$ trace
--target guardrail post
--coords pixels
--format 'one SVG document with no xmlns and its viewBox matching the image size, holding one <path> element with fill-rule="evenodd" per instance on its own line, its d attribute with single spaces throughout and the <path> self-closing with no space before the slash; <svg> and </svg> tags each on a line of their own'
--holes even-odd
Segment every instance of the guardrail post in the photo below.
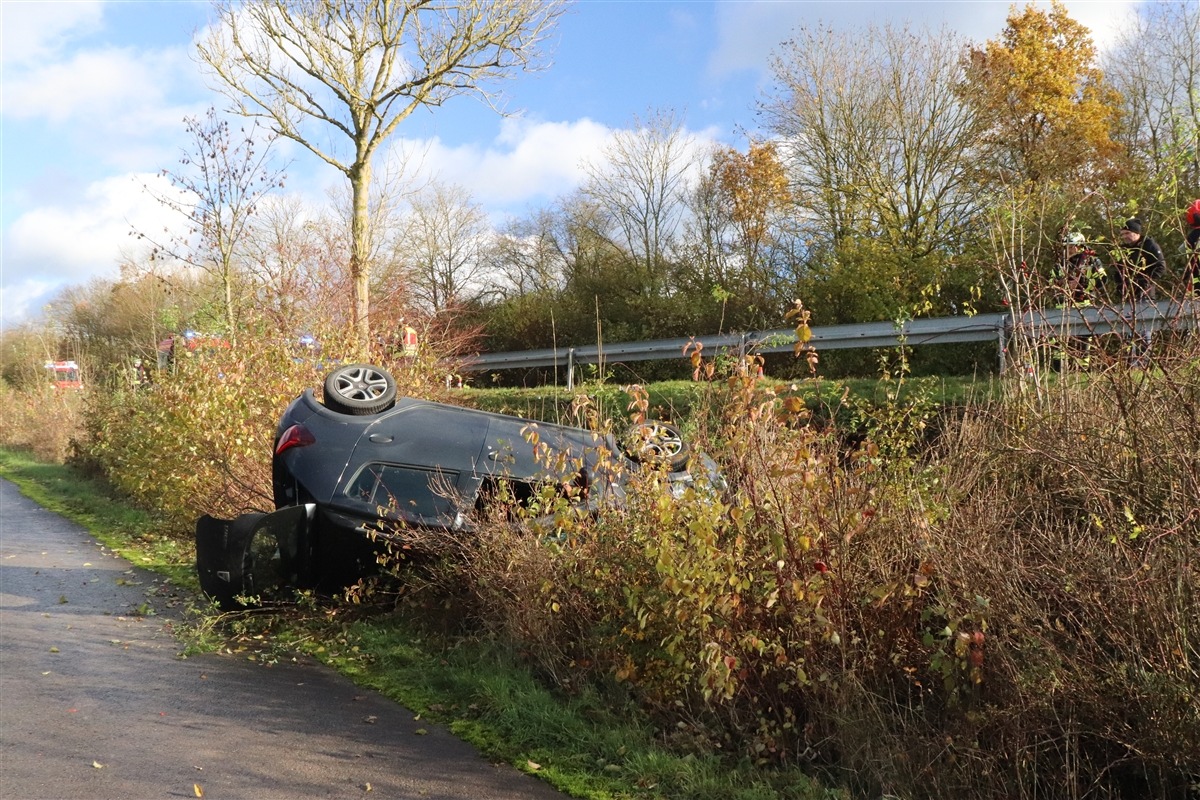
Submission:
<svg viewBox="0 0 1200 800">
<path fill-rule="evenodd" d="M 1005 317 L 1001 325 L 997 326 L 998 338 L 999 374 L 1004 375 L 1006 367 L 1006 351 L 1008 340 L 1007 330 L 1011 325 L 1012 317 Z"/>
<path fill-rule="evenodd" d="M 574 392 L 574 362 L 575 348 L 568 348 L 567 361 L 567 392 Z"/>
</svg>

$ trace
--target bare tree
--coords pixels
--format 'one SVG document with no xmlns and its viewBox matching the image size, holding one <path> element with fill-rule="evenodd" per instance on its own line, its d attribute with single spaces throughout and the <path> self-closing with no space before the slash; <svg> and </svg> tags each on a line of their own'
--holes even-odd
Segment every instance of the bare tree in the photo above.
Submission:
<svg viewBox="0 0 1200 800">
<path fill-rule="evenodd" d="M 211 68 L 239 113 L 266 119 L 277 133 L 298 143 L 346 175 L 352 194 L 350 271 L 353 287 L 353 318 L 359 345 L 365 352 L 370 339 L 369 204 L 373 155 L 401 122 L 419 108 L 439 106 L 457 95 L 473 94 L 490 103 L 496 99 L 488 84 L 519 69 L 533 68 L 539 46 L 562 11 L 560 0 L 227 0 L 215 0 L 221 22 L 198 47 L 200 59 Z"/>
<path fill-rule="evenodd" d="M 686 134 L 677 115 L 668 111 L 657 111 L 644 121 L 635 117 L 632 129 L 617 132 L 604 150 L 602 161 L 587 165 L 588 180 L 582 194 L 603 211 L 615 230 L 616 244 L 626 249 L 633 257 L 640 273 L 640 283 L 648 295 L 666 290 L 666 267 L 685 209 L 686 180 L 698 161 L 694 140 Z"/>
<path fill-rule="evenodd" d="M 915 31 L 886 27 L 852 31 L 802 29 L 781 47 L 771 61 L 778 88 L 759 105 L 779 144 L 779 155 L 790 169 L 794 199 L 818 237 L 835 243 L 851 235 L 881 237 L 892 246 L 917 254 L 943 246 L 972 203 L 965 184 L 970 173 L 968 153 L 979 132 L 975 118 L 954 94 L 959 75 L 959 43 L 945 32 Z"/>
<path fill-rule="evenodd" d="M 1179 194 L 1174 201 L 1187 201 L 1200 191 L 1200 16 L 1193 2 L 1157 2 L 1138 5 L 1136 19 L 1122 34 L 1116 45 L 1104 58 L 1107 77 L 1123 98 L 1124 122 L 1119 138 L 1139 160 L 1149 174 L 1168 184 L 1177 182 Z"/>
<path fill-rule="evenodd" d="M 253 277 L 258 308 L 273 320 L 279 331 L 307 327 L 299 318 L 303 309 L 310 309 L 313 303 L 312 284 L 324 277 L 316 273 L 316 267 L 320 262 L 320 242 L 316 233 L 317 223 L 305 209 L 300 197 L 288 196 L 276 202 L 264 204 L 259 213 L 259 219 L 246 244 L 246 269 Z"/>
<path fill-rule="evenodd" d="M 503 297 L 557 292 L 564 288 L 566 264 L 561 244 L 562 215 L 554 209 L 536 209 L 527 217 L 512 220 L 499 232 L 489 252 L 495 274 L 504 280 L 497 288 Z"/>
<path fill-rule="evenodd" d="M 174 259 L 212 275 L 219 283 L 227 337 L 233 342 L 237 337 L 239 306 L 236 296 L 238 248 L 246 238 L 251 219 L 259 205 L 268 194 L 283 185 L 284 172 L 271 166 L 271 146 L 275 136 L 269 135 L 260 143 L 257 127 L 233 133 L 228 123 L 210 108 L 204 118 L 185 118 L 185 126 L 192 139 L 190 147 L 181 158 L 178 170 L 163 170 L 161 174 L 171 182 L 174 192 L 166 193 L 146 187 L 146 191 L 165 207 L 185 218 L 190 223 L 182 235 L 162 236 L 135 230 L 135 235 L 153 245 L 155 259 Z"/>
<path fill-rule="evenodd" d="M 394 261 L 403 267 L 408 276 L 413 293 L 427 312 L 434 314 L 475 298 L 482 292 L 490 230 L 485 212 L 461 186 L 433 183 L 410 202 L 410 211 L 397 239 Z"/>
</svg>

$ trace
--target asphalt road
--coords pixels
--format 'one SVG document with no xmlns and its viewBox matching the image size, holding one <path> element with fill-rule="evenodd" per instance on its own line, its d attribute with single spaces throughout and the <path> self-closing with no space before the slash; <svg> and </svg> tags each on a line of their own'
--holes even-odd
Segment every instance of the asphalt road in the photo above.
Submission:
<svg viewBox="0 0 1200 800">
<path fill-rule="evenodd" d="M 549 786 L 510 767 L 489 764 L 474 748 L 374 692 L 359 688 L 319 663 L 262 665 L 238 656 L 212 654 L 182 659 L 179 644 L 163 626 L 173 613 L 154 576 L 107 552 L 81 528 L 23 497 L 12 483 L 0 479 L 0 795 L 1 799 L 206 798 L 563 798 Z M 134 613 L 147 601 L 160 611 L 155 617 Z"/>
</svg>

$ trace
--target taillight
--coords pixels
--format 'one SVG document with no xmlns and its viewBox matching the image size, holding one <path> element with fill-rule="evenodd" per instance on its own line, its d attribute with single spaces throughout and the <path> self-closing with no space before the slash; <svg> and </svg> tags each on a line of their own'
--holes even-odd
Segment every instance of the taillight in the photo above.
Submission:
<svg viewBox="0 0 1200 800">
<path fill-rule="evenodd" d="M 301 447 L 310 445 L 315 443 L 315 438 L 302 424 L 295 424 L 287 429 L 280 437 L 275 448 L 275 456 L 279 456 L 285 451 L 294 447 Z"/>
</svg>

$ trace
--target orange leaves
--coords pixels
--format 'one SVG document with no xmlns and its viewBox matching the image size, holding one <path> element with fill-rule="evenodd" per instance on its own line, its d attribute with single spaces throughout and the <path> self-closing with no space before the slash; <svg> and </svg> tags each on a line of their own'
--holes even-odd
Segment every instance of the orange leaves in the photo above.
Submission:
<svg viewBox="0 0 1200 800">
<path fill-rule="evenodd" d="M 766 236 L 768 216 L 773 209 L 785 207 L 792 199 L 786 174 L 774 142 L 760 144 L 750 143 L 747 153 L 743 154 L 732 148 L 717 152 L 713 162 L 712 171 L 720 190 L 728 205 L 727 211 L 732 219 L 742 230 L 747 239 L 761 242 Z"/>
</svg>

